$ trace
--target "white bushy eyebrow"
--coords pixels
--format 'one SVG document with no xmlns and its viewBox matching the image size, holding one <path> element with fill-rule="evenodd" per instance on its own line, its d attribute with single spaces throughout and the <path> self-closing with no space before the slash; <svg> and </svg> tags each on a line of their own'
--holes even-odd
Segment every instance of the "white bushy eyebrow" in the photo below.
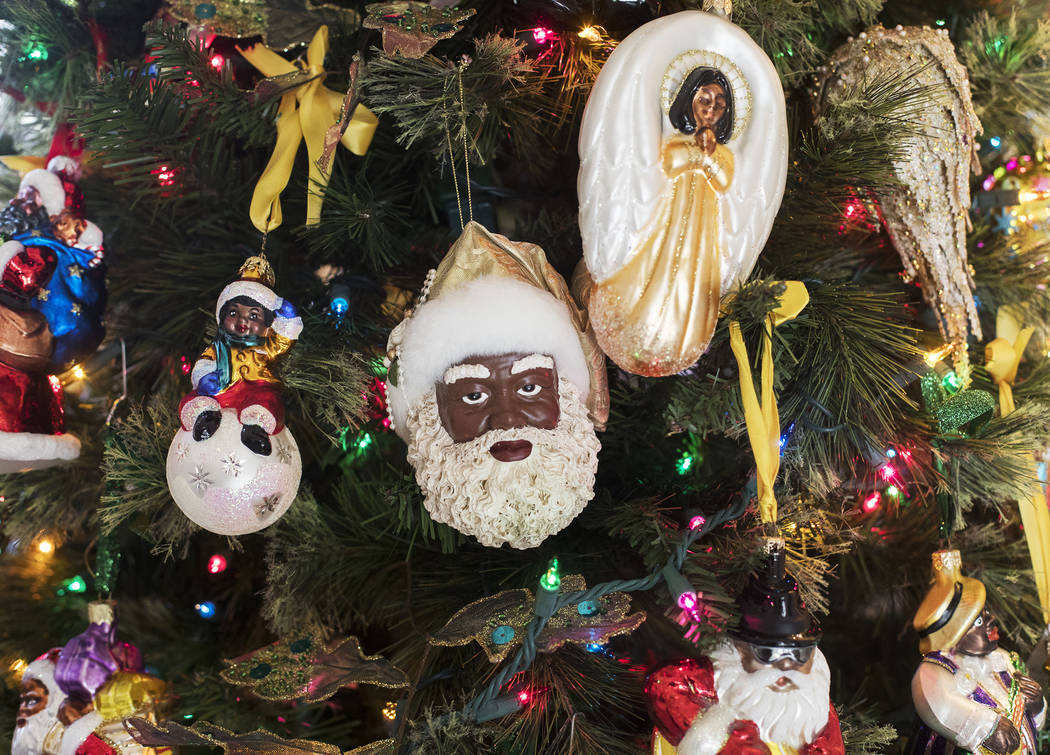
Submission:
<svg viewBox="0 0 1050 755">
<path fill-rule="evenodd" d="M 534 353 L 514 362 L 511 367 L 511 375 L 534 369 L 554 369 L 554 362 L 553 357 L 541 354 Z"/>
<path fill-rule="evenodd" d="M 443 378 L 444 383 L 450 385 L 462 379 L 474 378 L 481 379 L 488 379 L 491 375 L 489 369 L 483 365 L 479 364 L 459 364 L 448 368 L 445 372 Z"/>
</svg>

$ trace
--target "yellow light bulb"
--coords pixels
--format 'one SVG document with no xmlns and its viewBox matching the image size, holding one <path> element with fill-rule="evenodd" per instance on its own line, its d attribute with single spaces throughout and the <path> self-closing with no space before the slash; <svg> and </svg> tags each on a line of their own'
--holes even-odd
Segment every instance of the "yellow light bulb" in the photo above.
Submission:
<svg viewBox="0 0 1050 755">
<path fill-rule="evenodd" d="M 925 355 L 925 361 L 928 367 L 932 367 L 945 356 L 948 354 L 951 349 L 951 345 L 945 345 L 940 348 L 930 352 Z"/>
<path fill-rule="evenodd" d="M 39 542 L 37 547 L 40 552 L 46 554 L 53 552 L 54 548 L 54 544 L 48 539 L 44 539 Z"/>
<path fill-rule="evenodd" d="M 77 365 L 72 368 L 72 372 L 75 379 L 80 380 L 84 379 L 86 374 L 84 370 L 81 366 Z"/>
<path fill-rule="evenodd" d="M 599 42 L 601 39 L 601 33 L 593 26 L 589 25 L 582 29 L 578 34 L 579 37 L 592 42 Z"/>
<path fill-rule="evenodd" d="M 19 676 L 28 668 L 28 664 L 26 660 L 22 659 L 16 659 L 10 663 L 9 668 L 12 673 Z"/>
<path fill-rule="evenodd" d="M 382 714 L 385 719 L 391 721 L 395 720 L 397 709 L 397 703 L 389 700 L 382 709 Z"/>
</svg>

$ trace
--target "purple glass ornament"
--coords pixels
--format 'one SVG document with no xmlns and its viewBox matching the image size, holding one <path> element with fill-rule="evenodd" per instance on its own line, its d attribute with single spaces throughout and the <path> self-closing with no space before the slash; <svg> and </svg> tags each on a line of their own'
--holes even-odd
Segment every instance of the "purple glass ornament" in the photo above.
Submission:
<svg viewBox="0 0 1050 755">
<path fill-rule="evenodd" d="M 111 623 L 91 623 L 86 630 L 69 641 L 62 650 L 55 671 L 55 676 L 58 687 L 69 696 L 91 699 L 97 691 L 120 666 L 110 647 L 114 642 L 115 628 Z"/>
</svg>

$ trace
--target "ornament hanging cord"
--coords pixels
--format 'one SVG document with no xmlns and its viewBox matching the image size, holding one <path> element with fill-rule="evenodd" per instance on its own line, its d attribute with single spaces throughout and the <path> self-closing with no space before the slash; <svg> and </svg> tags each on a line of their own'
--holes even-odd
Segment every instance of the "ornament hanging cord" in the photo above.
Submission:
<svg viewBox="0 0 1050 755">
<path fill-rule="evenodd" d="M 127 374 L 126 345 L 125 341 L 122 337 L 120 340 L 121 347 L 122 383 L 122 393 L 112 404 L 106 418 L 105 425 L 109 427 L 111 423 L 118 404 L 127 397 Z"/>
<path fill-rule="evenodd" d="M 471 184 L 469 166 L 468 142 L 463 79 L 462 70 L 468 64 L 462 63 L 456 67 L 461 121 L 460 127 L 463 143 L 467 200 L 468 220 L 473 222 Z M 452 143 L 451 130 L 448 126 L 448 118 L 446 113 L 445 121 L 447 142 L 450 158 L 450 164 L 457 204 L 457 208 L 461 230 L 465 227 L 461 196 L 455 164 L 455 157 Z"/>
<path fill-rule="evenodd" d="M 809 293 L 801 281 L 783 281 L 784 291 L 778 297 L 778 307 L 769 313 L 763 323 L 761 365 L 761 397 L 756 393 L 749 358 L 739 322 L 735 320 L 729 321 L 730 345 L 738 366 L 739 383 L 749 441 L 755 458 L 759 510 L 763 524 L 775 525 L 777 518 L 777 504 L 774 493 L 774 484 L 780 465 L 780 423 L 773 384 L 772 331 L 774 327 L 795 317 L 809 302 Z"/>
</svg>

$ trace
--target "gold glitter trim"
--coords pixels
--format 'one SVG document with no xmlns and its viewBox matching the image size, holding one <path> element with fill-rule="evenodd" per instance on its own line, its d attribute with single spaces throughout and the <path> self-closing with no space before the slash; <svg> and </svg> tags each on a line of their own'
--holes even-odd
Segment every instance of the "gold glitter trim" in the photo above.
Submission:
<svg viewBox="0 0 1050 755">
<path fill-rule="evenodd" d="M 662 110 L 666 116 L 688 73 L 699 67 L 709 67 L 718 69 L 726 76 L 732 91 L 734 109 L 733 124 L 729 143 L 734 142 L 746 128 L 750 120 L 752 111 L 752 96 L 750 86 L 740 69 L 728 58 L 718 53 L 708 50 L 691 50 L 678 55 L 667 68 L 662 81 L 660 92 Z"/>
<path fill-rule="evenodd" d="M 224 680 L 233 685 L 246 687 L 264 699 L 274 701 L 304 700 L 311 703 L 326 700 L 342 687 L 356 682 L 388 688 L 400 688 L 408 685 L 407 675 L 380 655 L 367 656 L 363 653 L 358 639 L 352 636 L 326 644 L 320 632 L 313 630 L 300 635 L 287 638 L 234 659 L 224 661 L 230 667 L 219 673 Z"/>
</svg>

